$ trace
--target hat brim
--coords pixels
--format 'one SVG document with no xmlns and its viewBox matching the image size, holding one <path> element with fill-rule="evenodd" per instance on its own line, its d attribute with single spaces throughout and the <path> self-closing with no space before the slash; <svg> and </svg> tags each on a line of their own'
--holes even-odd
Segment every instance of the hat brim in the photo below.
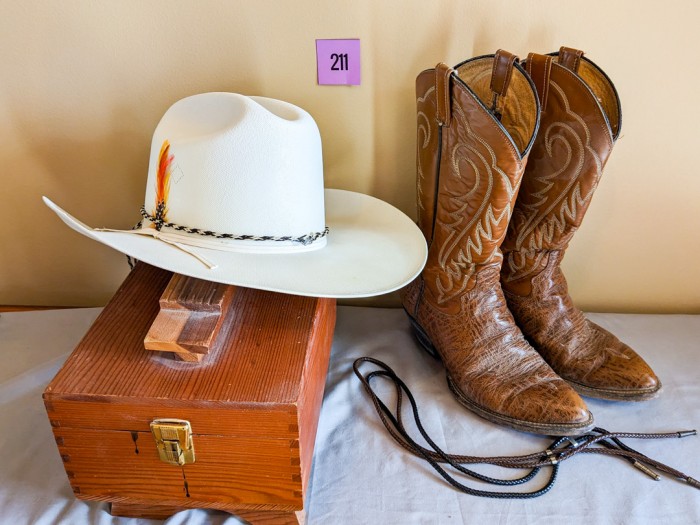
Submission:
<svg viewBox="0 0 700 525">
<path fill-rule="evenodd" d="M 343 190 L 325 189 L 326 223 L 330 230 L 325 247 L 319 250 L 299 253 L 278 254 L 245 253 L 199 248 L 195 250 L 218 266 L 210 270 L 192 256 L 174 247 L 153 238 L 135 234 L 95 230 L 75 218 L 44 196 L 44 201 L 69 227 L 86 236 L 141 261 L 170 271 L 205 280 L 290 294 L 316 297 L 357 298 L 378 295 L 397 290 L 414 279 L 422 270 L 427 258 L 427 247 L 421 231 L 407 216 L 389 204 L 368 195 Z"/>
</svg>

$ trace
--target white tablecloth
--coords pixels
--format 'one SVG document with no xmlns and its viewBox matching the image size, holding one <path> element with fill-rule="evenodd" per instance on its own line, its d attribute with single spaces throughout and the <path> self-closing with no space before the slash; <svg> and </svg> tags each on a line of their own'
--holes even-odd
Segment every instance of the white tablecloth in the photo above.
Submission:
<svg viewBox="0 0 700 525">
<path fill-rule="evenodd" d="M 418 401 L 424 424 L 437 443 L 449 452 L 485 455 L 519 454 L 542 450 L 550 440 L 501 428 L 468 412 L 451 397 L 441 365 L 416 347 L 402 310 L 340 307 L 325 396 L 317 436 L 314 465 L 306 507 L 308 525 L 361 524 L 553 524 L 700 523 L 700 490 L 666 477 L 657 483 L 619 459 L 580 455 L 562 465 L 557 483 L 547 495 L 531 500 L 497 500 L 478 498 L 456 492 L 432 471 L 426 463 L 410 455 L 390 439 L 351 369 L 354 358 L 368 354 L 386 362 L 410 385 Z M 101 310 L 97 308 L 0 314 L 0 524 L 158 523 L 110 517 L 106 504 L 80 502 L 72 496 L 41 400 L 42 391 Z M 599 426 L 610 430 L 667 431 L 700 428 L 700 316 L 590 314 L 591 318 L 629 343 L 654 367 L 665 387 L 659 399 L 636 404 L 587 400 Z M 700 479 L 700 436 L 678 440 L 628 442 L 631 446 Z M 237 519 L 221 513 L 194 510 L 182 512 L 165 521 L 169 524 L 239 523 Z M 391 386 L 377 383 L 390 400 Z"/>
</svg>

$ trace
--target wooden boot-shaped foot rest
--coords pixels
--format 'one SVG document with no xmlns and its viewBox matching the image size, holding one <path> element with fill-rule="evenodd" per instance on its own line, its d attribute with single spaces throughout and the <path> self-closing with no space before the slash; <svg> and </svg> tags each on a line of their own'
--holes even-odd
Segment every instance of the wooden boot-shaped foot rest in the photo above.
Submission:
<svg viewBox="0 0 700 525">
<path fill-rule="evenodd" d="M 145 348 L 149 350 L 173 352 L 176 357 L 184 361 L 199 362 L 207 354 L 214 343 L 228 311 L 235 288 L 236 287 L 174 274 L 159 300 L 160 310 L 144 341 Z"/>
</svg>

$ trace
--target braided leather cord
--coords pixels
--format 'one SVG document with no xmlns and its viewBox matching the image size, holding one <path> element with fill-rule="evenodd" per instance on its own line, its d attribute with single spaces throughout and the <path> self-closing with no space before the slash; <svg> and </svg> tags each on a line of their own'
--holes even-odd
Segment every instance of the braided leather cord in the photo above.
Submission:
<svg viewBox="0 0 700 525">
<path fill-rule="evenodd" d="M 700 488 L 700 481 L 645 455 L 624 444 L 621 438 L 640 439 L 655 439 L 680 438 L 697 434 L 695 430 L 661 433 L 610 432 L 597 426 L 588 434 L 572 437 L 561 437 L 555 440 L 543 451 L 517 456 L 495 456 L 491 457 L 448 454 L 435 444 L 422 425 L 414 397 L 406 385 L 389 366 L 381 361 L 368 357 L 361 357 L 353 363 L 353 371 L 362 383 L 374 406 L 380 419 L 394 440 L 405 449 L 429 463 L 443 479 L 459 491 L 476 496 L 506 499 L 521 499 L 538 497 L 548 492 L 554 486 L 561 463 L 580 453 L 621 457 L 653 479 L 660 479 L 654 469 L 676 478 L 696 488 Z M 446 465 L 467 476 L 489 484 L 508 486 L 522 485 L 528 482 L 544 467 L 551 467 L 549 478 L 540 488 L 529 492 L 490 491 L 471 488 L 461 483 L 442 466 Z M 464 464 L 487 464 L 516 469 L 532 469 L 526 476 L 513 479 L 500 479 L 488 477 L 466 468 Z M 371 385 L 371 380 L 378 377 L 390 380 L 396 388 L 396 404 L 395 413 L 377 396 Z M 420 433 L 431 449 L 421 446 L 410 436 L 403 423 L 402 416 L 403 395 L 410 401 L 414 421 Z M 360 370 L 360 366 L 365 362 L 375 364 L 380 369 L 364 374 Z"/>
</svg>

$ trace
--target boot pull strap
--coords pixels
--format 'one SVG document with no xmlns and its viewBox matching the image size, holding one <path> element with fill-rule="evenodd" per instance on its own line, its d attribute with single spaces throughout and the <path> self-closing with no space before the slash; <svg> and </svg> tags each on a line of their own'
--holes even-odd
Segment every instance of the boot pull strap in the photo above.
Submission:
<svg viewBox="0 0 700 525">
<path fill-rule="evenodd" d="M 435 89 L 436 93 L 437 119 L 439 125 L 445 127 L 449 127 L 451 116 L 451 106 L 450 79 L 454 71 L 452 68 L 443 63 L 439 63 L 435 69 Z"/>
<path fill-rule="evenodd" d="M 493 93 L 492 105 L 491 109 L 496 117 L 500 120 L 501 113 L 498 109 L 499 97 L 505 97 L 511 80 L 514 63 L 518 60 L 517 56 L 504 50 L 500 49 L 494 55 L 491 79 L 490 84 L 490 88 Z"/>
<path fill-rule="evenodd" d="M 537 94 L 539 98 L 541 111 L 545 111 L 546 107 L 549 89 L 549 82 L 553 57 L 549 55 L 542 55 L 534 53 L 530 53 L 527 58 L 526 69 L 534 83 L 536 88 Z"/>
<path fill-rule="evenodd" d="M 577 74 L 580 63 L 581 59 L 584 53 L 583 51 L 575 49 L 562 46 L 559 52 L 559 58 L 558 63 L 568 69 Z"/>
</svg>

